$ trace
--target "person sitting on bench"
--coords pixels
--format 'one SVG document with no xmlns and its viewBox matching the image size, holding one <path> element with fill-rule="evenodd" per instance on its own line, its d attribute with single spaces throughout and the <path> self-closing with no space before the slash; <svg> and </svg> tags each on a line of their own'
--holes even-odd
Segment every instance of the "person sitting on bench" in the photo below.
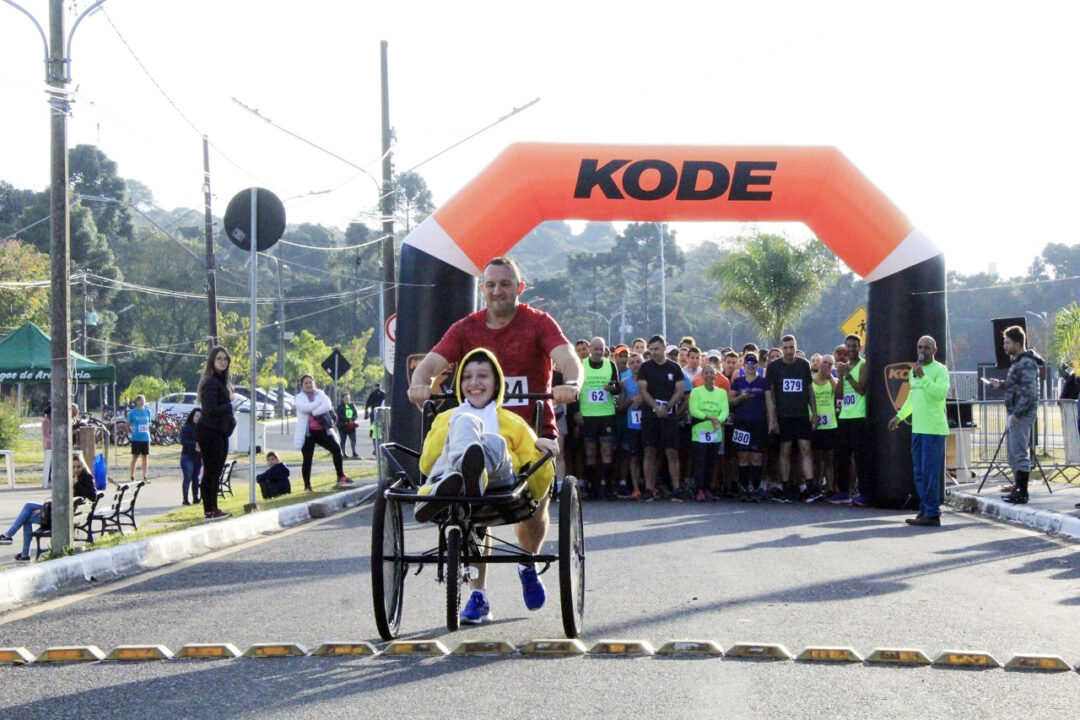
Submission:
<svg viewBox="0 0 1080 720">
<path fill-rule="evenodd" d="M 51 524 L 51 500 L 43 503 L 25 503 L 11 528 L 5 533 L 0 535 L 0 545 L 8 545 L 13 543 L 13 538 L 20 528 L 23 530 L 23 551 L 15 556 L 15 560 L 20 563 L 30 562 L 29 554 L 34 524 L 47 525 Z M 81 452 L 74 452 L 72 459 L 72 470 L 73 484 L 72 497 L 82 497 L 93 503 L 97 494 L 93 476 L 87 468 Z"/>
<path fill-rule="evenodd" d="M 467 354 L 459 364 L 454 386 L 460 406 L 436 416 L 425 440 L 419 464 L 421 472 L 428 476 L 428 482 L 419 489 L 419 494 L 438 496 L 482 496 L 485 491 L 510 489 L 514 484 L 517 474 L 525 465 L 537 462 L 546 450 L 557 454 L 557 444 L 551 440 L 538 437 L 520 416 L 502 407 L 505 384 L 501 367 L 492 353 L 482 347 Z M 552 463 L 547 463 L 528 479 L 529 492 L 537 502 L 545 496 L 553 477 Z M 428 522 L 444 504 L 419 502 L 414 506 L 414 516 L 418 522 Z"/>
</svg>

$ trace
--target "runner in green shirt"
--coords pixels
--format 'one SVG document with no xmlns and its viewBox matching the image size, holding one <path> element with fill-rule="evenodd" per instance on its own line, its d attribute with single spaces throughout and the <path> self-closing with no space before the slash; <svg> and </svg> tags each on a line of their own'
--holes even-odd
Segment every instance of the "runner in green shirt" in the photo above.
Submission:
<svg viewBox="0 0 1080 720">
<path fill-rule="evenodd" d="M 823 489 L 826 496 L 833 496 L 836 492 L 833 462 L 834 449 L 836 445 L 837 427 L 835 392 L 836 381 L 833 377 L 834 355 L 827 354 L 820 357 L 818 368 L 813 377 L 812 388 L 815 394 L 817 414 L 812 420 L 813 430 L 811 441 L 814 463 L 814 484 L 811 488 L 812 492 L 806 499 L 807 504 L 823 498 Z M 823 478 L 825 482 L 825 488 L 820 485 Z"/>
<path fill-rule="evenodd" d="M 716 370 L 712 365 L 705 365 L 700 372 L 703 384 L 690 392 L 689 411 L 693 423 L 691 430 L 692 463 L 695 483 L 697 487 L 696 500 L 700 502 L 710 499 L 709 486 L 712 479 L 718 453 L 722 448 L 724 430 L 723 425 L 729 413 L 728 391 L 715 386 Z"/>
</svg>

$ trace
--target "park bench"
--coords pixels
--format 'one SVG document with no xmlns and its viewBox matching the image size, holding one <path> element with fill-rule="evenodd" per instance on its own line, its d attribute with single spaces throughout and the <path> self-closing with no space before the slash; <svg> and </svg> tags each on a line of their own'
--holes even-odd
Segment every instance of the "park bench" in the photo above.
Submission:
<svg viewBox="0 0 1080 720">
<path fill-rule="evenodd" d="M 38 529 L 34 530 L 31 536 L 35 542 L 36 548 L 36 554 L 35 558 L 39 558 L 42 554 L 50 549 L 49 547 L 43 549 L 41 543 L 42 539 L 47 538 L 51 538 L 51 523 L 47 526 L 39 526 Z M 76 497 L 73 502 L 73 524 L 77 527 L 83 523 L 84 511 L 88 501 L 82 497 Z M 99 499 L 103 494 L 99 493 Z"/>
<path fill-rule="evenodd" d="M 15 489 L 16 487 L 14 468 L 14 450 L 0 450 L 0 458 L 3 458 L 6 472 L 7 482 L 10 489 Z"/>
<path fill-rule="evenodd" d="M 128 484 L 119 484 L 114 492 L 113 502 L 107 512 L 93 513 L 91 521 L 99 522 L 100 526 L 98 531 L 98 535 L 102 535 L 111 529 L 122 534 L 124 534 L 119 521 L 123 499 L 126 492 L 131 486 Z"/>
<path fill-rule="evenodd" d="M 237 461 L 234 460 L 223 468 L 219 483 L 219 489 L 218 493 L 223 500 L 227 491 L 229 495 L 234 495 L 231 486 L 231 477 Z"/>
<path fill-rule="evenodd" d="M 138 496 L 143 486 L 146 484 L 145 481 L 139 481 L 135 486 L 134 490 L 131 495 L 126 508 L 117 510 L 117 527 L 123 535 L 123 526 L 129 525 L 134 530 L 138 530 L 135 518 L 135 508 Z"/>
</svg>

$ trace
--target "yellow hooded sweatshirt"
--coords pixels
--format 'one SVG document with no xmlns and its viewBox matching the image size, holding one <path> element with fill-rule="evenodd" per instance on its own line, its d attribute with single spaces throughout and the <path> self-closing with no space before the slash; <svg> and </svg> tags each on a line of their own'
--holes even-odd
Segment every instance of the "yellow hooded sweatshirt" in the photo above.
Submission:
<svg viewBox="0 0 1080 720">
<path fill-rule="evenodd" d="M 498 418 L 499 434 L 505 439 L 515 473 L 519 473 L 524 465 L 536 463 L 544 454 L 535 446 L 536 434 L 520 416 L 502 408 L 505 385 L 503 371 L 493 353 L 482 347 L 468 352 L 457 366 L 454 385 L 455 393 L 459 403 L 465 403 L 461 387 L 461 377 L 463 369 L 470 360 L 481 354 L 489 358 L 495 369 L 496 401 L 496 413 Z M 446 443 L 450 417 L 454 410 L 448 410 L 436 416 L 425 439 L 419 465 L 421 472 L 427 476 Z M 550 459 L 528 479 L 529 493 L 536 502 L 548 494 L 554 475 L 554 462 Z"/>
</svg>

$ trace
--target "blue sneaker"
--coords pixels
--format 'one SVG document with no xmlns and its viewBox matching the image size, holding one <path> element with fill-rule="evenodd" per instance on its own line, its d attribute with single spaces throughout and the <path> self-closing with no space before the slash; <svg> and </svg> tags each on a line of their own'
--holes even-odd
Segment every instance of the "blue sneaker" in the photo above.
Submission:
<svg viewBox="0 0 1080 720">
<path fill-rule="evenodd" d="M 853 505 L 861 507 L 869 505 L 869 501 L 866 496 L 861 493 L 855 497 L 851 501 Z"/>
<path fill-rule="evenodd" d="M 526 568 L 518 567 L 518 573 L 522 584 L 524 601 L 526 606 L 531 612 L 542 608 L 546 600 L 546 592 L 542 581 L 539 577 L 534 567 L 531 566 Z"/>
<path fill-rule="evenodd" d="M 837 505 L 850 505 L 852 501 L 850 495 L 847 493 L 838 492 L 826 499 L 826 503 Z"/>
<path fill-rule="evenodd" d="M 481 624 L 493 621 L 493 616 L 490 609 L 490 605 L 485 598 L 483 593 L 478 590 L 474 590 L 471 594 L 466 606 L 459 616 L 462 623 L 469 624 Z"/>
</svg>

